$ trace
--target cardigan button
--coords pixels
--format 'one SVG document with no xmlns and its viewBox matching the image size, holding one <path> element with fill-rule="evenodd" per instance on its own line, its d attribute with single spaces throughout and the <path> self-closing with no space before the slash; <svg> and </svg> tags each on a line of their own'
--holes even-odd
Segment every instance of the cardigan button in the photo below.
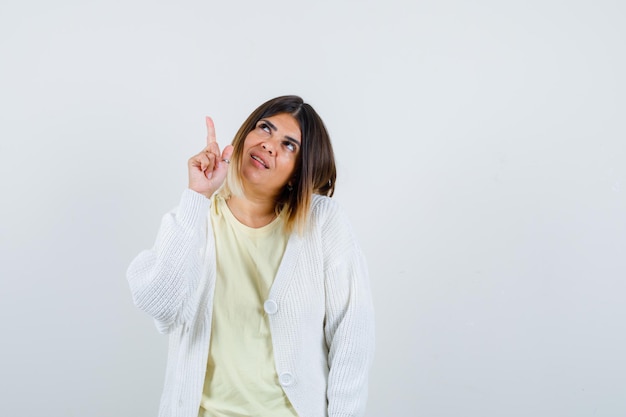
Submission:
<svg viewBox="0 0 626 417">
<path fill-rule="evenodd" d="M 266 313 L 271 315 L 275 314 L 278 310 L 278 306 L 276 302 L 275 301 L 270 299 L 271 300 L 266 300 L 264 303 L 264 309 Z"/>
<path fill-rule="evenodd" d="M 283 387 L 291 385 L 293 383 L 294 379 L 292 374 L 288 372 L 280 373 L 279 380 L 280 383 Z"/>
</svg>

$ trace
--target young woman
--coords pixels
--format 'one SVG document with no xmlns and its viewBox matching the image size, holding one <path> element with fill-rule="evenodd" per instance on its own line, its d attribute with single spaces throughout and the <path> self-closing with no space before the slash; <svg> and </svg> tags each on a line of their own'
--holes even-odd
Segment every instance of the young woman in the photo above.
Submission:
<svg viewBox="0 0 626 417">
<path fill-rule="evenodd" d="M 366 264 L 345 216 L 332 198 L 337 173 L 331 144 L 325 125 L 312 107 L 296 96 L 282 96 L 262 104 L 244 122 L 230 145 L 220 152 L 211 118 L 207 118 L 207 146 L 188 161 L 189 183 L 176 210 L 164 216 L 154 247 L 139 254 L 131 263 L 127 275 L 135 304 L 154 318 L 158 330 L 169 335 L 169 353 L 159 417 L 232 417 L 236 416 L 275 417 L 344 417 L 364 415 L 367 394 L 368 374 L 374 351 L 374 330 L 373 311 Z"/>
</svg>

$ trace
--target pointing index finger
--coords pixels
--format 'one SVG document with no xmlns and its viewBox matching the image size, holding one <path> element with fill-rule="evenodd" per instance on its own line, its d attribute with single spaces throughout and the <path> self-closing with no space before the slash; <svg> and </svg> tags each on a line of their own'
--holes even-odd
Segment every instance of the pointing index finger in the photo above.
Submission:
<svg viewBox="0 0 626 417">
<path fill-rule="evenodd" d="M 206 119 L 207 135 L 207 146 L 211 145 L 212 143 L 216 143 L 215 129 L 213 120 L 209 117 L 207 115 Z"/>
</svg>

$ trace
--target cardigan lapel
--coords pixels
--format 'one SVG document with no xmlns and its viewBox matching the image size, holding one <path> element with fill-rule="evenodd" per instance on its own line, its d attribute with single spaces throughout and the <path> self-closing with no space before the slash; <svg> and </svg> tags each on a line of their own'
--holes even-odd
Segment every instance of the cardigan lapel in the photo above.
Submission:
<svg viewBox="0 0 626 417">
<path fill-rule="evenodd" d="M 302 250 L 303 242 L 302 238 L 295 232 L 293 232 L 289 239 L 274 281 L 271 287 L 269 296 L 274 299 L 279 298 L 285 293 L 293 279 L 295 270 Z"/>
</svg>

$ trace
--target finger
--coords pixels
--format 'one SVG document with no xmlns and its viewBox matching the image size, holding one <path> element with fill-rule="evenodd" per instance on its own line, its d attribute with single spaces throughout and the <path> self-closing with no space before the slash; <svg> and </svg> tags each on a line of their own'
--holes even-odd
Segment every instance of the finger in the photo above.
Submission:
<svg viewBox="0 0 626 417">
<path fill-rule="evenodd" d="M 217 168 L 217 159 L 215 155 L 216 154 L 208 153 L 206 154 L 208 161 L 208 163 L 205 170 L 204 171 L 207 179 L 211 179 L 213 175 L 214 170 Z"/>
<path fill-rule="evenodd" d="M 205 152 L 202 152 L 198 154 L 191 158 L 190 157 L 189 163 L 191 167 L 199 168 L 200 171 L 205 171 L 207 168 L 209 164 L 209 158 Z"/>
<path fill-rule="evenodd" d="M 217 157 L 221 154 L 219 146 L 217 143 L 218 142 L 210 142 L 204 150 L 205 153 L 209 154 L 209 153 L 213 154 Z"/>
<path fill-rule="evenodd" d="M 210 147 L 212 143 L 216 143 L 216 139 L 214 123 L 211 117 L 206 116 L 205 121 L 206 121 L 207 133 L 207 147 Z"/>
</svg>

